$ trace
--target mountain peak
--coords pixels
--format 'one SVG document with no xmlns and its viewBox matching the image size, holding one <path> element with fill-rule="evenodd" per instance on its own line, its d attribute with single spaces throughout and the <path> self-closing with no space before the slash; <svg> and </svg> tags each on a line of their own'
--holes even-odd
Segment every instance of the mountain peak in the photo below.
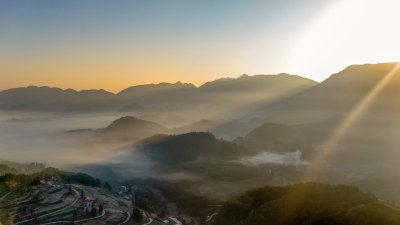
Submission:
<svg viewBox="0 0 400 225">
<path fill-rule="evenodd" d="M 110 125 L 103 129 L 101 130 L 108 132 L 114 133 L 115 132 L 122 132 L 131 133 L 136 135 L 139 135 L 135 133 L 141 133 L 145 134 L 149 133 L 153 134 L 158 133 L 163 133 L 168 131 L 168 129 L 162 125 L 161 125 L 157 123 L 140 119 L 135 117 L 129 116 L 125 116 L 120 118 L 113 121 Z"/>
</svg>

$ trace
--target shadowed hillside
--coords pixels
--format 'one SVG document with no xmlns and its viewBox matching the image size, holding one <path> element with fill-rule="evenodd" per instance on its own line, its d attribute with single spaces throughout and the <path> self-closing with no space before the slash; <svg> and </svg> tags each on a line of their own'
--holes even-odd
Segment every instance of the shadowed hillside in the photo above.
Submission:
<svg viewBox="0 0 400 225">
<path fill-rule="evenodd" d="M 127 117 L 122 117 L 114 121 L 108 126 L 104 128 L 99 130 L 99 135 L 108 137 L 112 138 L 127 139 L 132 140 L 144 138 L 157 134 L 168 133 L 168 129 L 165 127 L 159 124 L 129 116 L 125 116 Z"/>
<path fill-rule="evenodd" d="M 106 107 L 111 107 L 108 105 L 113 105 L 114 94 L 103 90 L 90 90 L 76 91 L 72 89 L 66 89 L 64 90 L 59 88 L 43 87 L 30 86 L 25 88 L 15 88 L 3 91 L 0 92 L 0 109 L 5 110 L 13 110 L 56 111 L 91 111 L 102 110 Z"/>
<path fill-rule="evenodd" d="M 168 136 L 160 135 L 149 138 L 142 141 L 137 144 L 138 148 L 142 150 L 149 158 L 162 164 L 173 165 L 179 163 L 183 163 L 192 162 L 196 160 L 219 159 L 217 158 L 227 159 L 231 159 L 246 152 L 246 150 L 233 143 L 223 140 L 217 139 L 210 133 L 198 133 L 194 132 L 180 135 L 172 135 Z"/>
</svg>

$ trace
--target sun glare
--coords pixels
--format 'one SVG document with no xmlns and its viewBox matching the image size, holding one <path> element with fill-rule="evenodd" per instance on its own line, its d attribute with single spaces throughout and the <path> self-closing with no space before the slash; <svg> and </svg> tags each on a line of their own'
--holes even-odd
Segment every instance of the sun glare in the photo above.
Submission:
<svg viewBox="0 0 400 225">
<path fill-rule="evenodd" d="M 400 6 L 400 1 L 392 0 L 384 0 L 380 1 L 372 0 L 341 0 L 326 11 L 322 11 L 317 19 L 306 30 L 291 54 L 290 66 L 291 70 L 301 74 L 307 74 L 320 81 L 350 64 L 378 63 L 379 62 L 398 61 L 400 57 L 400 30 L 396 28 L 400 17 L 398 10 Z"/>
</svg>

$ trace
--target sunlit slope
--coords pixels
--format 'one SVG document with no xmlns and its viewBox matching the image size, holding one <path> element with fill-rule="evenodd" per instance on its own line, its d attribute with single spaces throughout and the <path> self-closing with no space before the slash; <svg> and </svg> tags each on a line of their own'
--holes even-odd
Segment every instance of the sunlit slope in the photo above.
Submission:
<svg viewBox="0 0 400 225">
<path fill-rule="evenodd" d="M 332 76 L 320 84 L 304 92 L 284 100 L 259 112 L 257 116 L 262 117 L 261 121 L 274 122 L 296 125 L 302 134 L 309 137 L 309 141 L 313 143 L 318 154 L 316 157 L 317 163 L 333 162 L 337 169 L 345 171 L 355 171 L 370 175 L 376 175 L 382 173 L 398 174 L 398 163 L 400 142 L 397 134 L 400 127 L 398 116 L 400 112 L 400 103 L 398 99 L 400 92 L 400 71 L 395 63 L 354 65 Z M 253 126 L 258 127 L 260 119 Z M 244 129 L 239 132 L 246 132 Z"/>
<path fill-rule="evenodd" d="M 201 97 L 200 101 L 208 108 L 205 109 L 214 111 L 219 118 L 230 118 L 245 115 L 264 106 L 275 102 L 308 89 L 316 85 L 316 82 L 300 76 L 285 74 L 279 74 L 277 75 L 259 75 L 253 76 L 243 75 L 236 79 L 228 78 L 224 78 L 209 82 L 199 87 L 199 91 Z"/>
<path fill-rule="evenodd" d="M 326 185 L 314 183 L 307 183 L 281 187 L 266 187 L 250 191 L 235 198 L 223 206 L 215 221 L 214 225 L 252 225 L 259 224 L 282 225 L 308 224 L 311 225 L 323 224 L 338 225 L 369 225 L 384 224 L 389 225 L 400 224 L 400 210 L 380 201 L 372 195 L 363 193 L 356 188 L 350 186 L 338 185 Z"/>
<path fill-rule="evenodd" d="M 400 71 L 396 70 L 391 78 L 376 92 L 371 97 L 371 93 L 374 89 L 393 69 L 397 63 L 384 63 L 382 64 L 376 64 L 356 65 L 350 66 L 319 84 L 298 94 L 293 95 L 280 101 L 267 105 L 255 113 L 249 115 L 242 120 L 246 122 L 242 124 L 225 124 L 226 128 L 222 126 L 215 129 L 217 133 L 223 135 L 225 131 L 230 132 L 230 137 L 242 136 L 249 132 L 263 123 L 268 122 L 293 125 L 318 122 L 338 118 L 337 123 L 331 123 L 332 127 L 336 125 L 353 111 L 368 96 L 367 102 L 358 113 L 354 126 L 363 126 L 371 129 L 382 126 L 396 128 L 400 125 L 397 116 L 400 111 L 400 103 L 397 99 L 400 93 Z M 326 129 L 331 128 L 329 125 Z"/>
<path fill-rule="evenodd" d="M 288 98 L 272 106 L 267 107 L 260 111 L 258 115 L 273 121 L 282 121 L 292 123 L 300 123 L 325 119 L 336 115 L 349 113 L 358 103 L 374 89 L 396 65 L 396 63 L 384 63 L 380 64 L 376 64 L 356 65 L 350 66 L 310 89 L 297 95 Z M 400 111 L 400 102 L 395 99 L 400 93 L 400 70 L 397 70 L 390 80 L 374 98 L 364 115 L 371 116 L 375 113 L 390 115 L 394 115 Z"/>
</svg>

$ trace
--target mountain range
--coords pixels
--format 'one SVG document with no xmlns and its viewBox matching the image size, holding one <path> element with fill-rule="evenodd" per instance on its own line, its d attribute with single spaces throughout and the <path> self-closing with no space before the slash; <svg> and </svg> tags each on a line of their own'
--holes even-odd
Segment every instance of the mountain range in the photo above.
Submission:
<svg viewBox="0 0 400 225">
<path fill-rule="evenodd" d="M 315 85 L 314 81 L 298 76 L 283 74 L 277 75 L 264 75 L 250 76 L 244 75 L 238 78 L 226 78 L 208 82 L 199 87 L 181 82 L 139 85 L 127 88 L 115 94 L 102 90 L 91 90 L 77 91 L 70 89 L 63 90 L 58 88 L 32 86 L 24 88 L 14 88 L 0 92 L 0 110 L 19 111 L 61 112 L 65 113 L 92 112 L 134 113 L 146 119 L 151 119 L 173 124 L 182 124 L 193 122 L 194 118 L 218 119 L 243 115 L 258 107 L 258 102 L 272 102 L 305 90 Z M 163 115 L 158 114 L 162 111 Z"/>
<path fill-rule="evenodd" d="M 112 139 L 137 142 L 133 148 L 160 165 L 168 165 L 175 171 L 182 169 L 201 176 L 234 181 L 252 178 L 266 177 L 273 179 L 278 176 L 283 179 L 274 180 L 274 184 L 287 183 L 297 179 L 303 164 L 312 163 L 315 157 L 325 152 L 328 143 L 334 143 L 322 168 L 331 171 L 336 176 L 325 176 L 329 182 L 336 181 L 333 177 L 350 182 L 356 182 L 381 176 L 400 177 L 398 161 L 400 142 L 397 134 L 400 127 L 400 103 L 396 98 L 400 89 L 400 71 L 396 71 L 396 63 L 352 65 L 319 83 L 297 76 L 284 74 L 247 76 L 221 79 L 209 82 L 199 87 L 189 84 L 178 83 L 172 84 L 164 83 L 131 87 L 115 94 L 104 91 L 77 91 L 42 87 L 32 87 L 6 90 L 0 93 L 0 108 L 4 110 L 38 110 L 42 111 L 65 110 L 77 111 L 99 109 L 92 112 L 117 112 L 124 115 L 106 127 L 92 130 L 100 138 L 94 141 Z M 280 159 L 301 152 L 300 164 L 282 165 Z M 268 165 L 264 165 L 266 156 L 276 158 L 279 163 L 267 161 Z M 235 178 L 229 175 L 235 171 Z"/>
</svg>

